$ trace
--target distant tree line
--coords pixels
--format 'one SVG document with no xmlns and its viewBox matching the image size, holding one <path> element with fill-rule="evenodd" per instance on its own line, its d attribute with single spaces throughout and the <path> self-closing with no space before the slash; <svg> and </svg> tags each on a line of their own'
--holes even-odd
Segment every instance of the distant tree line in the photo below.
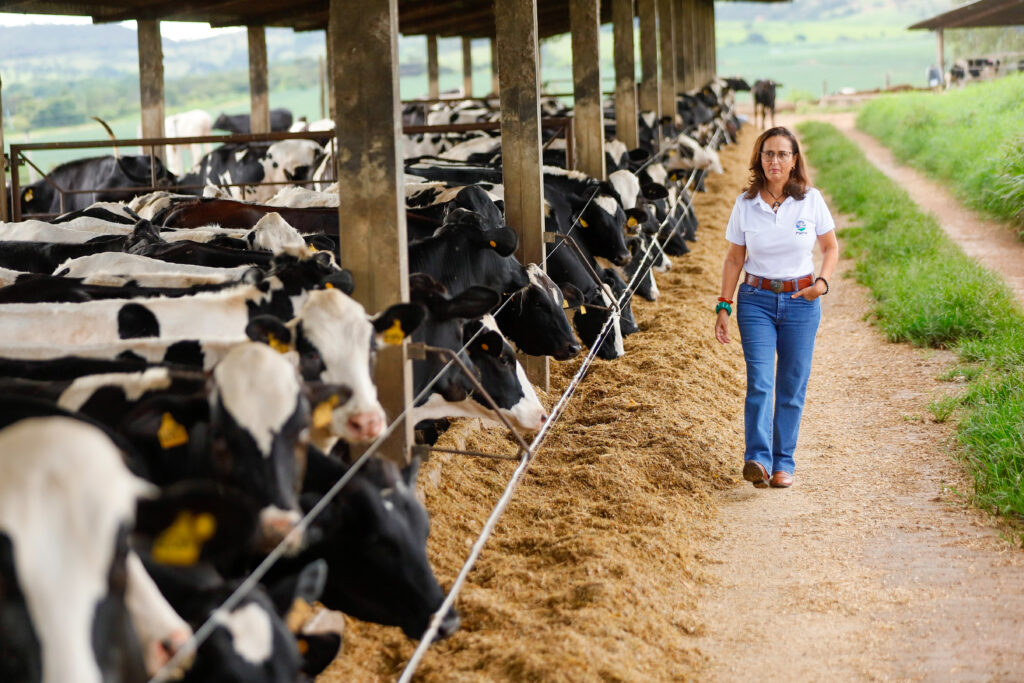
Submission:
<svg viewBox="0 0 1024 683">
<path fill-rule="evenodd" d="M 140 109 L 138 80 L 135 75 L 115 78 L 93 78 L 76 82 L 70 93 L 65 82 L 44 80 L 13 84 L 4 87 L 3 95 L 5 126 L 24 129 L 77 125 L 95 116 L 108 120 L 138 113 Z M 165 80 L 165 104 L 169 109 L 203 105 L 213 99 L 228 96 L 243 96 L 249 93 L 248 70 L 235 70 Z M 317 87 L 317 62 L 311 59 L 301 59 L 291 62 L 272 65 L 268 73 L 270 90 Z"/>
</svg>

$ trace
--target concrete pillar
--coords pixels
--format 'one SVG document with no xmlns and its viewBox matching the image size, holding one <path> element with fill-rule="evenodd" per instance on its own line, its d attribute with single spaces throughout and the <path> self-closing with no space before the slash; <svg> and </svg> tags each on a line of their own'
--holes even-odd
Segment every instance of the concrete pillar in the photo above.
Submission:
<svg viewBox="0 0 1024 683">
<path fill-rule="evenodd" d="M 336 120 L 335 82 L 336 78 L 334 71 L 335 62 L 333 54 L 334 48 L 334 44 L 331 33 L 331 24 L 329 23 L 325 32 L 326 46 L 326 73 L 327 89 L 328 117 L 332 120 Z"/>
<path fill-rule="evenodd" d="M 523 263 L 544 264 L 545 247 L 543 241 L 544 226 L 542 166 L 539 100 L 539 60 L 537 14 L 537 0 L 495 0 L 496 45 L 499 63 L 502 139 L 502 156 L 506 223 L 518 231 L 519 241 L 516 257 Z M 521 357 L 530 381 L 545 390 L 549 388 L 548 358 Z"/>
<path fill-rule="evenodd" d="M 716 36 L 715 6 L 713 0 L 708 3 L 708 22 L 709 38 L 708 42 L 709 58 L 709 71 L 708 78 L 709 80 L 717 76 L 717 59 Z"/>
<path fill-rule="evenodd" d="M 498 61 L 496 49 L 496 39 L 490 39 L 491 57 L 491 93 L 495 96 L 497 96 L 499 92 L 499 82 Z"/>
<path fill-rule="evenodd" d="M 944 48 L 944 33 L 942 28 L 936 29 L 938 66 L 941 77 L 945 83 L 945 71 Z"/>
<path fill-rule="evenodd" d="M 3 132 L 2 80 L 0 77 L 0 185 L 4 186 L 0 188 L 0 222 L 8 222 L 10 219 L 10 208 L 7 202 L 6 180 L 7 158 L 5 150 Z"/>
<path fill-rule="evenodd" d="M 660 115 L 657 36 L 657 21 L 656 0 L 637 0 L 640 28 L 642 82 L 639 91 L 639 104 L 641 111 L 653 111 L 656 115 Z"/>
<path fill-rule="evenodd" d="M 697 88 L 698 71 L 699 37 L 696 29 L 697 23 L 697 0 L 681 0 L 677 10 L 680 14 L 677 24 L 680 28 L 682 45 L 683 61 L 683 72 L 676 75 L 682 80 L 681 87 L 684 92 Z"/>
<path fill-rule="evenodd" d="M 668 116 L 675 120 L 676 68 L 673 10 L 673 0 L 658 0 L 658 16 L 661 76 L 660 85 L 661 116 Z"/>
<path fill-rule="evenodd" d="M 427 42 L 428 87 L 428 97 L 432 99 L 436 99 L 440 97 L 439 80 L 439 69 L 437 35 L 427 35 Z"/>
<path fill-rule="evenodd" d="M 633 23 L 634 13 L 634 0 L 612 0 L 614 55 L 616 82 L 615 93 L 616 129 L 616 137 L 625 144 L 628 149 L 638 148 L 636 79 L 635 78 L 634 31 Z"/>
<path fill-rule="evenodd" d="M 334 77 L 345 73 L 345 84 L 335 83 L 336 130 L 339 206 L 340 262 L 353 273 L 354 297 L 372 314 L 400 301 L 408 301 L 408 269 L 402 156 L 399 142 L 402 128 L 397 50 L 398 0 L 330 0 L 329 15 L 333 45 Z M 411 403 L 412 377 L 404 340 L 400 345 L 383 345 L 379 351 L 375 379 L 381 400 L 390 421 Z M 408 420 L 391 435 L 379 454 L 404 464 L 413 440 L 412 423 Z"/>
<path fill-rule="evenodd" d="M 251 108 L 250 117 L 251 133 L 271 133 L 268 85 L 268 74 L 266 40 L 265 28 L 261 26 L 248 26 L 249 70 Z"/>
<path fill-rule="evenodd" d="M 463 70 L 463 89 L 465 98 L 472 98 L 473 94 L 473 76 L 472 53 L 472 39 L 468 37 L 462 37 L 462 44 Z"/>
<path fill-rule="evenodd" d="M 161 138 L 165 136 L 164 91 L 163 58 L 159 21 L 151 20 L 139 20 L 138 25 L 138 48 L 142 136 L 146 138 Z M 154 154 L 161 159 L 166 159 L 165 149 L 162 145 L 154 149 Z"/>
<path fill-rule="evenodd" d="M 570 0 L 570 13 L 574 95 L 574 135 L 576 142 L 575 153 L 578 169 L 591 176 L 600 179 L 605 179 L 604 135 L 599 52 L 599 0 Z"/>
</svg>

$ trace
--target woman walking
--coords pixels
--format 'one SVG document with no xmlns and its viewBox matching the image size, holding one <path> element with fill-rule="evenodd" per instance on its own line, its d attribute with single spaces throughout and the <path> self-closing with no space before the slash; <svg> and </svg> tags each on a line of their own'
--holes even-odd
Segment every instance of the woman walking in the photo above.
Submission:
<svg viewBox="0 0 1024 683">
<path fill-rule="evenodd" d="M 746 272 L 737 296 L 737 317 L 747 374 L 745 410 L 745 446 L 743 476 L 757 488 L 792 486 L 795 467 L 794 455 L 820 315 L 819 297 L 828 293 L 830 281 L 839 256 L 833 220 L 821 194 L 809 184 L 796 136 L 785 127 L 772 127 L 756 140 L 750 160 L 750 184 L 736 200 L 725 234 L 730 244 L 723 266 L 721 297 L 716 307 L 715 335 L 720 343 L 729 343 L 728 322 L 741 269 Z M 820 273 L 814 276 L 812 254 L 815 241 L 820 243 L 824 259 Z"/>
</svg>

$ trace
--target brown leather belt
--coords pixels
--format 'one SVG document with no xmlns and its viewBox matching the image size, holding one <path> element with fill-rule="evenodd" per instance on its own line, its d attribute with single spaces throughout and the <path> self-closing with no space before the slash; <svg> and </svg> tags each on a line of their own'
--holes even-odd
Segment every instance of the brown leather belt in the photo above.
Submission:
<svg viewBox="0 0 1024 683">
<path fill-rule="evenodd" d="M 751 286 L 772 291 L 776 293 L 798 291 L 811 286 L 814 282 L 813 275 L 809 275 L 795 279 L 779 280 L 773 280 L 749 274 L 745 274 L 745 283 Z"/>
</svg>

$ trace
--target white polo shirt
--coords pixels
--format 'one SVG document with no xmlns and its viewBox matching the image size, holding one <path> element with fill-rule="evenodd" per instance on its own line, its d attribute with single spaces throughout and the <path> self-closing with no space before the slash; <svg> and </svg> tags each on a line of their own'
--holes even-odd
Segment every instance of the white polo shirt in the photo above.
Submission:
<svg viewBox="0 0 1024 683">
<path fill-rule="evenodd" d="M 726 238 L 729 242 L 746 247 L 745 271 L 749 274 L 771 279 L 792 279 L 813 273 L 812 254 L 816 238 L 834 229 L 834 221 L 823 198 L 816 188 L 808 188 L 802 201 L 787 196 L 775 214 L 759 194 L 748 200 L 741 194 L 736 200 L 726 230 Z"/>
</svg>

